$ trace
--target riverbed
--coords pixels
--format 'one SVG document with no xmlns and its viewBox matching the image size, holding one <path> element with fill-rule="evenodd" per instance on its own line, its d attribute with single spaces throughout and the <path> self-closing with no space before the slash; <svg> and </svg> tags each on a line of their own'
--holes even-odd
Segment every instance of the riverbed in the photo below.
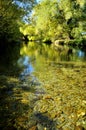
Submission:
<svg viewBox="0 0 86 130">
<path fill-rule="evenodd" d="M 30 42 L 27 45 L 23 44 L 20 50 L 20 54 L 18 58 L 11 63 L 7 64 L 4 61 L 2 65 L 1 63 L 0 72 L 0 129 L 3 130 L 85 130 L 86 128 L 86 51 L 83 50 L 78 48 L 72 48 L 72 53 L 69 54 L 68 51 L 69 47 L 64 46 L 64 48 L 60 47 L 58 48 L 54 47 L 51 45 L 42 44 L 38 43 Z M 15 55 L 15 53 L 12 54 Z"/>
</svg>

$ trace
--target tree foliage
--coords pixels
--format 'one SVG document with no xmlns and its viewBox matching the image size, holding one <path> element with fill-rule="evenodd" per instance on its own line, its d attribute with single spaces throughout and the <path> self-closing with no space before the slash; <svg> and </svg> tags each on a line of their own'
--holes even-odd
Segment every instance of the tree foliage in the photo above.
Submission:
<svg viewBox="0 0 86 130">
<path fill-rule="evenodd" d="M 38 33 L 39 36 L 40 34 L 42 38 L 51 39 L 49 40 L 62 39 L 70 39 L 68 40 L 75 39 L 82 39 L 82 35 L 81 34 L 86 31 L 86 1 L 84 0 L 80 1 L 82 0 L 41 0 L 38 5 L 35 6 L 32 17 L 33 24 L 35 25 L 35 28 Z"/>
<path fill-rule="evenodd" d="M 6 3 L 5 0 L 0 0 L 0 41 L 4 41 L 9 42 L 19 39 L 20 31 L 24 34 L 28 34 L 32 36 L 34 35 L 40 39 L 53 41 L 59 39 L 73 40 L 74 39 L 82 39 L 82 35 L 80 35 L 84 32 L 86 32 L 86 2 L 85 0 L 79 1 L 81 0 L 42 0 L 36 4 L 36 0 L 8 0 Z M 26 25 L 22 24 L 18 24 L 22 22 L 26 22 L 27 20 L 28 24 Z M 23 26 L 20 29 L 19 31 L 19 26 Z"/>
<path fill-rule="evenodd" d="M 36 4 L 35 3 L 35 0 L 6 0 L 8 1 L 4 0 L 0 0 L 0 40 L 2 43 L 7 42 L 9 43 L 10 42 L 18 40 L 20 36 L 19 25 L 19 23 L 23 21 L 24 20 L 25 20 L 24 16 L 31 11 L 32 7 L 32 5 Z"/>
</svg>

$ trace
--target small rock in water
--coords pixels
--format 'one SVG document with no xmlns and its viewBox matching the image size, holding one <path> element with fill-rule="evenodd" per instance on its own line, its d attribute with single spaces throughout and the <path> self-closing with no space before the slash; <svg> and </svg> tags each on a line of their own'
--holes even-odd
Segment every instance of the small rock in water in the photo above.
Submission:
<svg viewBox="0 0 86 130">
<path fill-rule="evenodd" d="M 34 127 L 29 128 L 29 130 L 37 130 L 37 126 L 32 126 Z"/>
<path fill-rule="evenodd" d="M 44 126 L 44 130 L 47 130 L 46 126 L 45 128 Z"/>
<path fill-rule="evenodd" d="M 43 126 L 42 125 L 38 123 L 37 126 L 38 130 L 45 130 Z"/>
<path fill-rule="evenodd" d="M 86 130 L 81 126 L 77 126 L 76 125 L 75 130 Z"/>
<path fill-rule="evenodd" d="M 29 127 L 33 128 L 31 127 L 36 126 L 36 121 L 34 120 L 30 120 L 29 123 Z"/>
</svg>

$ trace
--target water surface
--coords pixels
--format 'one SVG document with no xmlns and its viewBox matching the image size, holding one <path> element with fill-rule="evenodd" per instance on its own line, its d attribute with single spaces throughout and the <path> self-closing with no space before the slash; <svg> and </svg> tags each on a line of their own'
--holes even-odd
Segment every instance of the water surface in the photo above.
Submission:
<svg viewBox="0 0 86 130">
<path fill-rule="evenodd" d="M 61 46 L 58 48 L 52 45 L 49 46 L 43 43 L 39 43 L 29 42 L 27 45 L 23 44 L 19 52 L 15 48 L 14 51 L 11 51 L 11 55 L 8 53 L 4 60 L 2 60 L 0 68 L 0 101 L 0 128 L 4 130 L 12 130 L 16 129 L 21 130 L 37 130 L 35 129 L 42 130 L 46 130 L 44 129 L 51 130 L 58 130 L 62 129 L 63 130 L 67 129 L 70 130 L 85 129 L 86 127 L 86 93 L 86 52 L 82 50 L 77 48 L 78 49 L 71 48 L 69 52 L 69 47 L 65 46 L 63 47 Z"/>
</svg>

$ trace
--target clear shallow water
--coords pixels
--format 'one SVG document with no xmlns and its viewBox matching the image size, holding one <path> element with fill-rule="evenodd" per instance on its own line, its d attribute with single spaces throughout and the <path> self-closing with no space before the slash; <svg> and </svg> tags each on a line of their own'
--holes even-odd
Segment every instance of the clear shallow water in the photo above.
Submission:
<svg viewBox="0 0 86 130">
<path fill-rule="evenodd" d="M 7 57 L 6 62 L 9 59 L 9 64 L 6 64 L 5 60 L 0 68 L 1 72 L 0 73 L 0 109 L 0 128 L 8 130 L 9 129 L 16 129 L 20 130 L 24 129 L 25 130 L 30 129 L 34 130 L 38 129 L 39 130 L 45 129 L 54 130 L 61 129 L 65 130 L 67 128 L 74 130 L 76 126 L 79 130 L 79 126 L 83 128 L 84 127 L 85 129 L 85 112 L 86 108 L 85 95 L 86 88 L 85 90 L 86 82 L 86 52 L 81 50 L 72 48 L 72 52 L 70 53 L 68 52 L 69 48 L 65 46 L 64 49 L 61 45 L 59 48 L 53 46 L 49 46 L 45 44 L 40 45 L 39 43 L 34 43 L 32 42 L 27 45 L 23 45 L 21 49 L 20 50 L 20 54 L 17 54 L 13 52 L 13 57 L 9 58 Z M 19 55 L 18 57 L 14 56 L 14 54 Z"/>
<path fill-rule="evenodd" d="M 18 60 L 18 62 L 17 62 L 20 67 L 23 66 L 24 68 L 20 75 L 23 79 L 23 76 L 31 75 L 31 73 L 35 72 L 38 68 L 41 71 L 40 69 L 45 69 L 44 67 L 47 63 L 49 67 L 49 64 L 57 64 L 55 63 L 59 64 L 59 63 L 63 65 L 64 65 L 64 61 L 66 63 L 72 64 L 75 63 L 79 64 L 80 62 L 82 63 L 86 63 L 86 52 L 82 50 L 78 49 L 71 48 L 72 52 L 69 53 L 68 50 L 69 52 L 70 47 L 63 46 L 65 47 L 62 48 L 61 46 L 60 49 L 57 47 L 50 45 L 52 46 L 49 46 L 43 43 L 41 46 L 39 43 L 35 43 L 31 42 L 29 43 L 27 44 L 29 45 L 23 45 L 20 51 L 21 56 Z"/>
</svg>

